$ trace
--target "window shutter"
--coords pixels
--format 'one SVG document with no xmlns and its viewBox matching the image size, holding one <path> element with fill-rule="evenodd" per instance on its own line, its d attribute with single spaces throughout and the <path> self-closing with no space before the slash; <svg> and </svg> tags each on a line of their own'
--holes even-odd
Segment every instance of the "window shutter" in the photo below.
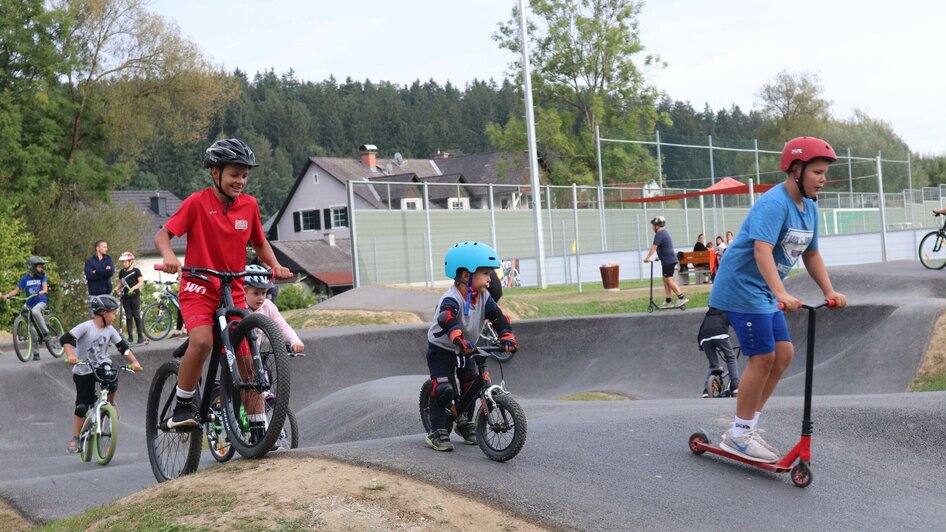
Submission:
<svg viewBox="0 0 946 532">
<path fill-rule="evenodd" d="M 298 210 L 293 213 L 293 223 L 295 232 L 301 232 L 302 228 L 301 227 L 301 214 Z"/>
<path fill-rule="evenodd" d="M 324 226 L 326 230 L 332 228 L 332 210 L 329 208 L 323 210 Z"/>
</svg>

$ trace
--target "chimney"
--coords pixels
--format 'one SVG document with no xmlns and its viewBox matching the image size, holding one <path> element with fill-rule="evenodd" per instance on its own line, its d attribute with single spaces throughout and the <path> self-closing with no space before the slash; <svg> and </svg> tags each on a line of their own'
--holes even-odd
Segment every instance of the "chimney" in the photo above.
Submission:
<svg viewBox="0 0 946 532">
<path fill-rule="evenodd" d="M 334 233 L 330 232 L 325 232 L 324 235 L 325 239 L 330 246 L 336 246 L 335 236 Z"/>
<path fill-rule="evenodd" d="M 168 216 L 167 205 L 167 198 L 159 195 L 155 195 L 150 198 L 150 207 L 153 212 L 159 216 L 165 217 Z"/>
<path fill-rule="evenodd" d="M 445 152 L 441 150 L 437 150 L 439 151 L 433 156 L 433 159 L 437 160 L 438 159 L 445 159 L 449 157 L 450 156 L 449 152 Z"/>
<path fill-rule="evenodd" d="M 376 157 L 377 153 L 377 149 L 376 145 L 366 144 L 359 147 L 360 157 L 361 163 L 369 168 L 371 172 L 377 172 L 377 161 Z"/>
</svg>

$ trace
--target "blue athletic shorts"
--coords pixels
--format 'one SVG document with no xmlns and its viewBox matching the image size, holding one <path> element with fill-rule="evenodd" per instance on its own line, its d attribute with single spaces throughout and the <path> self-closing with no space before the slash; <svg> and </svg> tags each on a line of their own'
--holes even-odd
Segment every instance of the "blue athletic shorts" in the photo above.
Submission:
<svg viewBox="0 0 946 532">
<path fill-rule="evenodd" d="M 748 356 L 771 353 L 775 351 L 775 343 L 781 341 L 791 342 L 789 331 L 783 311 L 777 311 L 773 313 L 743 313 L 726 311 L 726 314 L 741 345 L 742 354 Z"/>
</svg>

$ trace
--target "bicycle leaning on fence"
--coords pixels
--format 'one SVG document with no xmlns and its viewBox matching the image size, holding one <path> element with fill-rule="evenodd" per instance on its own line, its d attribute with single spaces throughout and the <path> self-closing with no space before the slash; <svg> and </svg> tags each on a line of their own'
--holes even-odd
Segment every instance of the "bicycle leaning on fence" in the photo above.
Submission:
<svg viewBox="0 0 946 532">
<path fill-rule="evenodd" d="M 209 276 L 220 279 L 220 303 L 214 315 L 214 343 L 203 381 L 203 393 L 199 382 L 194 404 L 199 406 L 197 414 L 199 423 L 198 428 L 179 430 L 169 428 L 167 424 L 173 413 L 180 362 L 177 358 L 163 364 L 154 375 L 148 394 L 146 417 L 146 443 L 152 471 L 159 482 L 194 472 L 199 464 L 203 433 L 201 420 L 208 420 L 211 400 L 220 370 L 219 393 L 223 424 L 229 444 L 244 457 L 260 458 L 273 448 L 281 435 L 289 404 L 290 380 L 285 342 L 277 327 L 267 316 L 234 306 L 231 284 L 240 277 L 269 275 L 254 271 L 230 272 L 197 267 L 182 267 L 182 278 L 194 277 L 210 283 Z M 241 408 L 259 405 L 265 417 L 262 434 L 245 431 L 240 419 Z M 261 407 L 270 393 L 275 399 L 270 409 Z"/>
<path fill-rule="evenodd" d="M 117 447 L 118 429 L 118 413 L 114 406 L 108 401 L 108 386 L 117 382 L 120 370 L 134 373 L 130 365 L 125 365 L 113 367 L 109 364 L 95 365 L 85 362 L 80 362 L 76 365 L 88 365 L 92 367 L 95 380 L 100 383 L 101 388 L 99 392 L 97 401 L 88 410 L 79 433 L 78 450 L 80 461 L 85 462 L 92 461 L 93 455 L 100 465 L 107 465 L 114 456 Z"/>
<path fill-rule="evenodd" d="M 938 229 L 927 234 L 921 239 L 918 251 L 920 261 L 925 268 L 936 270 L 943 269 L 946 265 L 946 216 L 944 216 L 942 226 Z M 934 216 L 939 217 L 944 215 L 934 212 Z"/>
<path fill-rule="evenodd" d="M 162 340 L 168 336 L 172 329 L 173 322 L 180 310 L 180 305 L 177 294 L 174 293 L 168 288 L 176 282 L 162 282 L 163 288 L 158 302 L 146 306 L 142 312 L 142 324 L 145 336 L 154 341 Z"/>
<path fill-rule="evenodd" d="M 13 346 L 18 358 L 23 362 L 39 359 L 38 344 L 42 337 L 42 333 L 28 305 L 29 299 L 39 296 L 15 296 L 8 299 L 23 302 L 22 309 L 13 321 Z M 58 340 L 65 332 L 61 320 L 48 309 L 43 309 L 42 314 L 49 332 L 48 338 L 45 342 L 46 348 L 53 357 L 58 358 L 62 356 L 64 351 Z"/>
</svg>

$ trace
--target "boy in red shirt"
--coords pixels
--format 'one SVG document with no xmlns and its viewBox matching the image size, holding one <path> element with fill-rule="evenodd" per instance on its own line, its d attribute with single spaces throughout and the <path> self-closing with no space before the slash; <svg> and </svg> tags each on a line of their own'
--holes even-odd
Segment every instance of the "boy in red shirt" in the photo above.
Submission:
<svg viewBox="0 0 946 532">
<path fill-rule="evenodd" d="M 194 193 L 185 200 L 179 209 L 155 235 L 154 242 L 163 259 L 164 272 L 174 274 L 181 270 L 181 264 L 171 249 L 170 238 L 186 234 L 188 238 L 185 256 L 185 266 L 202 267 L 223 271 L 243 271 L 246 266 L 246 244 L 251 243 L 259 258 L 272 269 L 277 279 L 291 278 L 289 270 L 279 264 L 263 232 L 257 201 L 251 196 L 242 193 L 248 178 L 249 170 L 258 165 L 251 149 L 237 138 L 217 140 L 204 152 L 203 165 L 210 170 L 214 186 Z M 189 338 L 187 349 L 181 363 L 176 394 L 178 399 L 168 428 L 194 428 L 198 426 L 193 400 L 204 363 L 213 346 L 213 316 L 219 302 L 219 280 L 212 278 L 210 283 L 196 278 L 182 279 L 179 301 Z M 232 286 L 235 306 L 246 308 L 243 280 L 239 278 Z"/>
</svg>

